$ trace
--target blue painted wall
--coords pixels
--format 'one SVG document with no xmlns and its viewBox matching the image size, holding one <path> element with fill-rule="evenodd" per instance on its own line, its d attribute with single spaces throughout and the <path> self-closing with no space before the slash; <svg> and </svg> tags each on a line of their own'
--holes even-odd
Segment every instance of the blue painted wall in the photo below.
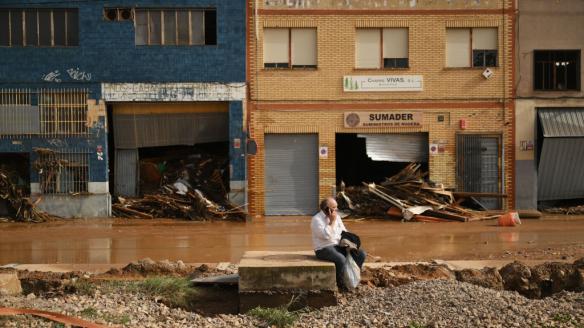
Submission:
<svg viewBox="0 0 584 328">
<path fill-rule="evenodd" d="M 0 2 L 0 7 L 19 8 L 28 6 L 35 7 L 43 7 L 42 3 L 49 3 L 44 7 L 53 8 L 60 7 L 79 8 L 79 16 L 80 26 L 78 47 L 43 48 L 35 47 L 0 47 L 0 83 L 8 83 L 17 87 L 48 87 L 56 84 L 44 82 L 41 77 L 58 69 L 62 83 L 69 82 L 78 87 L 90 87 L 87 82 L 78 82 L 69 78 L 66 70 L 72 68 L 90 74 L 92 83 L 111 82 L 245 82 L 245 0 L 201 0 L 129 1 L 125 0 L 111 1 L 71 1 L 67 4 L 52 0 L 33 0 L 25 1 L 7 0 Z M 209 7 L 217 9 L 217 45 L 193 46 L 135 46 L 133 21 L 115 22 L 103 20 L 103 7 L 124 7 L 199 8 Z M 99 87 L 92 86 L 95 92 Z"/>
<path fill-rule="evenodd" d="M 222 83 L 245 82 L 245 0 L 159 0 L 131 1 L 126 0 L 106 1 L 5 0 L 0 2 L 0 8 L 43 8 L 79 8 L 79 47 L 0 47 L 0 88 L 85 88 L 89 90 L 89 99 L 100 99 L 102 82 L 125 82 L 129 83 L 152 82 L 218 82 Z M 216 8 L 217 18 L 217 45 L 193 46 L 135 46 L 133 21 L 108 21 L 103 18 L 103 7 L 182 8 Z M 61 138 L 62 144 L 69 148 L 87 148 L 94 151 L 100 145 L 107 155 L 107 137 L 105 129 L 92 129 L 92 135 L 87 138 Z M 0 139 L 0 152 L 11 152 L 16 151 L 31 152 L 34 147 L 51 146 L 45 138 L 23 138 Z M 231 102 L 230 107 L 230 140 L 233 147 L 233 138 L 240 138 L 243 144 L 241 102 Z M 245 159 L 241 156 L 243 149 L 229 149 L 232 169 L 232 180 L 245 180 Z M 107 181 L 107 156 L 100 162 L 92 154 L 90 164 L 90 180 L 97 182 Z M 86 74 L 81 81 L 70 77 L 68 73 L 70 69 Z M 48 73 L 55 73 L 56 80 L 48 81 L 43 79 Z M 39 181 L 36 172 L 30 172 L 33 182 Z M 31 162 L 36 158 L 32 154 Z"/>
</svg>

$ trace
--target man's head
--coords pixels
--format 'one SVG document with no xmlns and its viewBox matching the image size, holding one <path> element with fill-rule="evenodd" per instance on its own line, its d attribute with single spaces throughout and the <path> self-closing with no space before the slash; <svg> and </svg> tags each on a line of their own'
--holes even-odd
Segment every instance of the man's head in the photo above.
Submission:
<svg viewBox="0 0 584 328">
<path fill-rule="evenodd" d="M 333 197 L 329 197 L 324 199 L 323 199 L 320 204 L 320 208 L 325 214 L 330 215 L 332 211 L 336 211 L 338 206 L 336 201 Z"/>
</svg>

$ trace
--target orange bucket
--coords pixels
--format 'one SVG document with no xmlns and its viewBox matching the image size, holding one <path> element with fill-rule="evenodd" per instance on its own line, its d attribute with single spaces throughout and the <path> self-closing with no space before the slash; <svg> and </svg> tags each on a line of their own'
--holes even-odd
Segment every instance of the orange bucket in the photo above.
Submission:
<svg viewBox="0 0 584 328">
<path fill-rule="evenodd" d="M 521 222 L 519 216 L 517 212 L 507 212 L 499 217 L 498 221 L 498 225 L 501 226 L 515 226 L 522 223 Z"/>
</svg>

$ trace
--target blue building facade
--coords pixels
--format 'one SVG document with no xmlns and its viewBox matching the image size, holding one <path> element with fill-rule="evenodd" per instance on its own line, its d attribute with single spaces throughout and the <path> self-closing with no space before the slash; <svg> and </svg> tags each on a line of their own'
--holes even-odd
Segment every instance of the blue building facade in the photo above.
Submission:
<svg viewBox="0 0 584 328">
<path fill-rule="evenodd" d="M 246 45 L 245 21 L 246 7 L 244 0 L 93 1 L 12 0 L 0 2 L 0 151 L 0 164 L 12 168 L 27 168 L 31 195 L 42 199 L 39 206 L 51 213 L 66 216 L 107 216 L 111 214 L 111 194 L 131 196 L 137 192 L 140 149 L 214 143 L 224 143 L 229 162 L 230 198 L 236 203 L 245 203 L 246 170 L 243 146 L 245 142 L 244 125 L 246 89 L 245 81 Z"/>
</svg>

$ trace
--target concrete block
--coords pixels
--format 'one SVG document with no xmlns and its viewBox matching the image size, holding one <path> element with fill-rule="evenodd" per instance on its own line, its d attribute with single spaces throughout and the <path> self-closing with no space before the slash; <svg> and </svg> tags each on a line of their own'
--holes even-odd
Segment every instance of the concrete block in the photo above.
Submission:
<svg viewBox="0 0 584 328">
<path fill-rule="evenodd" d="M 239 266 L 239 292 L 249 291 L 300 290 L 321 290 L 336 291 L 336 287 L 335 268 L 334 263 L 325 261 L 318 260 L 312 251 L 294 252 L 277 252 L 249 251 L 244 254 Z"/>
<path fill-rule="evenodd" d="M 20 281 L 18 278 L 16 271 L 12 272 L 0 272 L 0 295 L 18 295 L 22 293 L 22 289 Z"/>
</svg>

